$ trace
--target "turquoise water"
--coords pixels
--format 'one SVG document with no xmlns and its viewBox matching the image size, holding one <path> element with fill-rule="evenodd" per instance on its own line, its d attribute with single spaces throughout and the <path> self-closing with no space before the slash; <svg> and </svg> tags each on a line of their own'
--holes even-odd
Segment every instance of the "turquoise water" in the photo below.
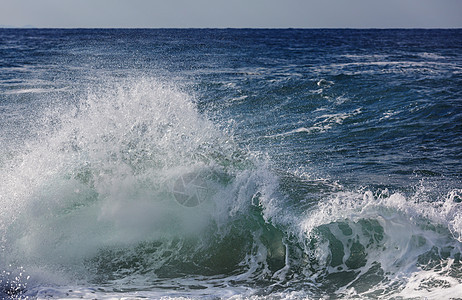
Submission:
<svg viewBox="0 0 462 300">
<path fill-rule="evenodd" d="M 0 34 L 0 298 L 188 298 L 316 299 L 320 298 L 445 299 L 462 298 L 462 181 L 462 30 L 218 30 L 210 29 L 160 30 L 33 30 L 1 29 Z"/>
</svg>

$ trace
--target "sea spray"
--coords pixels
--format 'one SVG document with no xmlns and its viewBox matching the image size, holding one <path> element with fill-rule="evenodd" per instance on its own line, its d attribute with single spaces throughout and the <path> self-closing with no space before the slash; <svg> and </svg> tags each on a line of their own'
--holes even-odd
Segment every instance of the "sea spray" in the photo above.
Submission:
<svg viewBox="0 0 462 300">
<path fill-rule="evenodd" d="M 28 140 L 2 170 L 5 179 L 1 189 L 7 207 L 2 212 L 2 286 L 4 295 L 61 295 L 60 289 L 47 291 L 40 286 L 82 284 L 125 286 L 124 292 L 157 282 L 156 288 L 164 288 L 172 279 L 180 290 L 192 287 L 214 290 L 211 285 L 234 286 L 237 281 L 253 286 L 255 282 L 266 282 L 267 290 L 276 293 L 295 284 L 302 286 L 307 296 L 323 293 L 346 297 L 358 296 L 381 297 L 421 291 L 422 287 L 434 294 L 444 284 L 446 292 L 455 295 L 462 285 L 459 280 L 461 260 L 460 232 L 460 190 L 454 189 L 440 199 L 434 199 L 430 186 L 422 183 L 411 196 L 390 192 L 386 189 L 349 191 L 333 183 L 279 171 L 266 159 L 241 150 L 228 135 L 198 113 L 191 96 L 171 85 L 144 78 L 118 86 L 93 92 L 71 108 L 50 108 L 41 125 L 33 129 L 41 131 L 36 140 Z M 323 191 L 325 198 L 318 201 L 309 201 L 309 194 Z M 305 186 L 303 195 L 293 189 Z M 193 282 L 182 279 L 185 275 L 194 278 Z"/>
<path fill-rule="evenodd" d="M 260 215 L 248 218 L 253 197 L 270 200 L 276 183 L 270 172 L 252 162 L 251 157 L 236 148 L 231 140 L 216 129 L 214 125 L 198 114 L 189 96 L 170 86 L 144 79 L 130 85 L 89 95 L 73 108 L 67 108 L 59 114 L 51 110 L 40 130 L 46 130 L 37 141 L 29 141 L 9 167 L 3 169 L 7 182 L 2 187 L 8 206 L 2 213 L 3 248 L 2 255 L 4 262 L 14 262 L 13 268 L 25 268 L 41 274 L 32 279 L 44 282 L 55 281 L 52 274 L 58 272 L 64 281 L 94 281 L 99 283 L 149 273 L 153 276 L 149 278 L 178 276 L 183 273 L 200 274 L 220 274 L 250 268 L 240 264 L 250 255 L 264 251 L 265 244 L 251 240 L 260 236 L 258 226 L 265 223 Z M 265 251 L 258 263 L 265 263 Z M 281 259 L 272 254 L 273 261 Z"/>
<path fill-rule="evenodd" d="M 264 299 L 375 298 L 380 299 L 421 297 L 447 299 L 460 297 L 461 243 L 461 160 L 460 61 L 460 30 L 191 30 L 112 30 L 0 29 L 7 47 L 0 46 L 0 298 L 205 298 Z"/>
</svg>

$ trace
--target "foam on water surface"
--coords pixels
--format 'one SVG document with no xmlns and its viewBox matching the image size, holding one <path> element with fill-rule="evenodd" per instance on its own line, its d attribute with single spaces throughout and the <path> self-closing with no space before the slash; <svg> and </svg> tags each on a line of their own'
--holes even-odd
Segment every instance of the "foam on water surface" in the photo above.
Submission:
<svg viewBox="0 0 462 300">
<path fill-rule="evenodd" d="M 447 298 L 457 294 L 462 288 L 460 280 L 461 246 L 460 189 L 453 189 L 443 198 L 433 199 L 424 183 L 410 196 L 382 191 L 348 191 L 340 186 L 314 180 L 310 185 L 330 189 L 325 199 L 312 206 L 291 205 L 290 195 L 285 190 L 286 175 L 301 184 L 309 178 L 275 173 L 267 162 L 239 150 L 230 137 L 197 112 L 191 97 L 173 86 L 153 80 L 143 79 L 93 93 L 73 108 L 53 107 L 43 118 L 37 140 L 29 141 L 3 169 L 2 201 L 8 204 L 1 213 L 2 249 L 2 281 L 5 293 L 45 298 L 50 297 L 69 298 L 93 296 L 98 298 L 125 297 L 159 297 L 167 287 L 175 287 L 170 297 L 208 296 L 237 297 L 259 293 L 254 281 L 267 281 L 262 285 L 280 297 L 311 297 L 320 292 L 345 297 L 437 296 Z M 293 295 L 289 292 L 292 285 L 304 287 L 305 293 Z M 334 282 L 339 275 L 348 279 L 343 283 Z M 334 115 L 341 122 L 347 115 Z M 109 284 L 114 292 L 103 287 Z M 328 120 L 332 115 L 321 115 Z"/>
<path fill-rule="evenodd" d="M 462 227 L 459 152 L 460 112 L 458 104 L 458 52 L 452 43 L 438 49 L 445 38 L 422 42 L 422 32 L 398 31 L 408 39 L 395 38 L 394 32 L 380 32 L 379 46 L 360 44 L 342 37 L 353 37 L 367 43 L 363 35 L 377 37 L 378 31 L 324 32 L 320 40 L 316 31 L 153 30 L 137 31 L 12 31 L 9 42 L 34 53 L 28 56 L 6 51 L 11 60 L 1 69 L 0 114 L 0 179 L 0 298 L 167 298 L 295 299 L 344 298 L 414 298 L 447 299 L 460 297 Z M 57 44 L 44 50 L 42 40 Z M 450 41 L 458 38 L 447 32 Z M 404 42 L 406 48 L 392 46 Z"/>
</svg>

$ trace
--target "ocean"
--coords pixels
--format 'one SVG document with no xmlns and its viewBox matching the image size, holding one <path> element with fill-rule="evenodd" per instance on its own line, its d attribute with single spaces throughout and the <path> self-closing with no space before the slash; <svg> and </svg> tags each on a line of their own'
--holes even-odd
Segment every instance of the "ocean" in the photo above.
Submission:
<svg viewBox="0 0 462 300">
<path fill-rule="evenodd" d="M 391 30 L 301 29 L 0 29 L 0 299 L 458 299 L 462 299 L 462 30 L 395 29 Z"/>
</svg>

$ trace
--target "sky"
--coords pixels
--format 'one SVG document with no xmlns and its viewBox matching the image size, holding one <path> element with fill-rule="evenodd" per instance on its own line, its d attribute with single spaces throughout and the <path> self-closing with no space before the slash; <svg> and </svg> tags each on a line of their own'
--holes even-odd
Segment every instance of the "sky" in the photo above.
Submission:
<svg viewBox="0 0 462 300">
<path fill-rule="evenodd" d="M 0 0 L 0 27 L 79 28 L 228 28 L 399 28 L 462 28 L 462 0 L 28 0 Z"/>
</svg>

